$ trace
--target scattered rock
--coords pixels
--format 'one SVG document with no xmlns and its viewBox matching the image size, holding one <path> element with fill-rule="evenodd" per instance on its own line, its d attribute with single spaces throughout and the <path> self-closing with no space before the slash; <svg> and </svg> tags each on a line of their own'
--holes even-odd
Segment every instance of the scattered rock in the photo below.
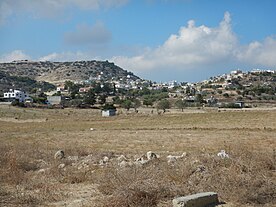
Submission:
<svg viewBox="0 0 276 207">
<path fill-rule="evenodd" d="M 61 159 L 65 158 L 65 154 L 63 150 L 60 150 L 56 152 L 54 156 L 55 159 Z"/>
<path fill-rule="evenodd" d="M 102 158 L 99 162 L 99 165 L 104 165 L 108 163 L 109 159 L 109 157 L 105 156 L 104 155 L 103 160 Z"/>
<path fill-rule="evenodd" d="M 168 162 L 167 160 L 168 164 L 172 164 L 176 162 L 177 160 L 175 156 L 173 156 L 170 155 L 168 156 L 167 157 Z"/>
<path fill-rule="evenodd" d="M 63 169 L 65 166 L 65 164 L 63 163 L 59 165 L 58 168 L 59 169 Z"/>
<path fill-rule="evenodd" d="M 42 174 L 46 172 L 46 170 L 45 169 L 41 169 L 36 172 L 41 173 L 42 173 Z"/>
<path fill-rule="evenodd" d="M 140 164 L 140 166 L 145 164 L 149 162 L 150 160 L 149 159 L 147 160 L 144 159 L 143 156 L 135 160 L 134 164 L 139 166 Z"/>
<path fill-rule="evenodd" d="M 124 160 L 118 163 L 120 164 L 117 165 L 120 165 L 118 166 L 122 168 L 129 167 L 133 166 L 133 162 L 129 161 L 131 162 L 128 162 Z"/>
<path fill-rule="evenodd" d="M 229 155 L 224 151 L 226 150 L 222 150 L 216 155 L 221 158 L 223 159 L 228 158 L 229 158 Z"/>
<path fill-rule="evenodd" d="M 183 158 L 183 157 L 187 156 L 187 154 L 185 151 L 182 155 L 178 156 L 168 155 L 167 158 L 169 164 L 171 164 L 175 162 L 179 159 Z"/>
<path fill-rule="evenodd" d="M 127 161 L 127 159 L 124 155 L 120 155 L 117 159 L 117 161 L 121 163 L 123 161 Z"/>
<path fill-rule="evenodd" d="M 87 164 L 95 162 L 97 162 L 92 154 L 90 154 L 85 157 L 84 158 L 82 161 L 83 163 L 87 163 Z"/>
<path fill-rule="evenodd" d="M 148 151 L 146 154 L 148 160 L 150 160 L 158 158 L 159 156 L 151 151 Z"/>
<path fill-rule="evenodd" d="M 41 174 L 45 174 L 48 170 L 49 172 L 49 168 L 44 168 L 46 169 L 41 169 L 37 171 L 37 173 Z"/>
<path fill-rule="evenodd" d="M 36 164 L 40 169 L 44 168 L 48 166 L 48 163 L 45 161 L 41 159 L 37 160 L 36 159 Z"/>
<path fill-rule="evenodd" d="M 110 160 L 109 159 L 106 155 L 103 159 L 103 162 L 106 163 Z"/>
<path fill-rule="evenodd" d="M 78 162 L 79 157 L 77 156 L 69 156 L 68 155 L 67 160 L 76 162 L 77 160 Z"/>
<path fill-rule="evenodd" d="M 89 165 L 85 163 L 82 163 L 78 165 L 77 168 L 79 170 L 89 168 Z"/>
<path fill-rule="evenodd" d="M 122 161 L 118 163 L 119 167 L 124 168 L 122 167 L 127 167 L 127 162 L 124 160 L 122 160 Z"/>
</svg>

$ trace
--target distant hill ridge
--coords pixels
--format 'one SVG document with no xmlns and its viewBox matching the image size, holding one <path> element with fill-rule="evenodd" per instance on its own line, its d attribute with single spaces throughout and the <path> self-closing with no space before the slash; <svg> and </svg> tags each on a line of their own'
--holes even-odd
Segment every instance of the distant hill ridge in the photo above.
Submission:
<svg viewBox="0 0 276 207">
<path fill-rule="evenodd" d="M 121 68 L 113 63 L 106 61 L 98 61 L 94 60 L 90 61 L 59 62 L 39 61 L 37 62 L 33 61 L 23 60 L 21 61 L 16 61 L 8 63 L 0 63 L 0 71 L 4 72 L 12 76 L 27 77 L 34 79 L 38 81 L 44 81 L 52 83 L 59 83 L 63 82 L 67 80 L 74 81 L 78 81 L 99 78 L 100 76 L 102 80 L 118 80 L 127 77 L 133 80 L 141 79 L 132 73 L 125 70 Z"/>
</svg>

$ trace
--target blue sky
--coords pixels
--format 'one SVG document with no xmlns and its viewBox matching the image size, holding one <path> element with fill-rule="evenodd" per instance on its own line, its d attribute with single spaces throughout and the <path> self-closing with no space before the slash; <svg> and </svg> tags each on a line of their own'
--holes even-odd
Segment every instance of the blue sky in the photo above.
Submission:
<svg viewBox="0 0 276 207">
<path fill-rule="evenodd" d="M 198 81 L 239 68 L 245 70 L 249 70 L 253 68 L 266 68 L 276 70 L 276 1 L 270 0 L 131 0 L 0 0 L 0 62 L 6 62 L 19 59 L 59 61 L 90 60 L 110 60 L 125 69 L 133 72 L 143 78 L 158 81 L 176 80 L 181 81 Z"/>
</svg>

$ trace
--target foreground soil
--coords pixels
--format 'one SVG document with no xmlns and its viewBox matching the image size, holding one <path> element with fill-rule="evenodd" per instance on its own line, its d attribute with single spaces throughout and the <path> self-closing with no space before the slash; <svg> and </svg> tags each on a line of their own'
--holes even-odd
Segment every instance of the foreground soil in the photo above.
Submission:
<svg viewBox="0 0 276 207">
<path fill-rule="evenodd" d="M 121 110 L 118 116 L 106 118 L 100 117 L 100 111 L 85 109 L 40 109 L 18 108 L 0 105 L 0 206 L 134 206 L 161 206 L 165 207 L 172 206 L 172 198 L 200 192 L 213 191 L 218 193 L 221 201 L 225 202 L 224 206 L 276 206 L 276 110 L 238 110 L 224 111 L 205 109 L 188 109 L 183 112 L 174 110 L 158 115 L 155 111 L 151 115 L 151 109 L 140 109 L 138 114 Z M 144 164 L 134 161 L 149 151 L 156 153 L 158 158 Z M 62 149 L 65 153 L 65 159 L 54 159 L 55 152 Z M 221 150 L 225 150 L 229 157 L 223 158 L 216 156 Z M 167 155 L 178 156 L 185 154 L 179 159 L 171 161 L 167 159 Z M 124 160 L 119 159 L 124 155 Z"/>
</svg>

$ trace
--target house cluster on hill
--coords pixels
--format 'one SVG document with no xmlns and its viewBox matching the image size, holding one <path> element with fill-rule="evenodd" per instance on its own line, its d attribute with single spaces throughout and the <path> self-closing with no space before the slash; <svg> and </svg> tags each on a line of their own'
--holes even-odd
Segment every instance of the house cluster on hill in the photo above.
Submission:
<svg viewBox="0 0 276 207">
<path fill-rule="evenodd" d="M 276 73 L 272 70 L 263 70 L 255 69 L 246 73 L 241 70 L 235 70 L 228 74 L 219 75 L 200 82 L 194 83 L 171 81 L 163 83 L 159 83 L 141 79 L 131 73 L 125 73 L 118 77 L 110 77 L 106 71 L 102 71 L 93 76 L 91 75 L 88 79 L 72 81 L 67 81 L 56 84 L 56 89 L 49 87 L 52 91 L 44 91 L 40 88 L 31 91 L 30 96 L 23 90 L 14 90 L 4 91 L 2 99 L 6 101 L 18 100 L 18 102 L 32 102 L 51 105 L 60 105 L 84 107 L 95 105 L 103 106 L 105 104 L 116 104 L 127 108 L 140 106 L 139 102 L 146 106 L 156 106 L 159 101 L 163 99 L 168 99 L 172 104 L 180 100 L 188 106 L 212 106 L 221 107 L 223 106 L 244 107 L 246 103 L 254 104 L 256 102 L 276 102 Z M 83 62 L 74 62 L 74 67 L 83 66 Z M 101 64 L 111 64 L 105 62 Z"/>
</svg>

